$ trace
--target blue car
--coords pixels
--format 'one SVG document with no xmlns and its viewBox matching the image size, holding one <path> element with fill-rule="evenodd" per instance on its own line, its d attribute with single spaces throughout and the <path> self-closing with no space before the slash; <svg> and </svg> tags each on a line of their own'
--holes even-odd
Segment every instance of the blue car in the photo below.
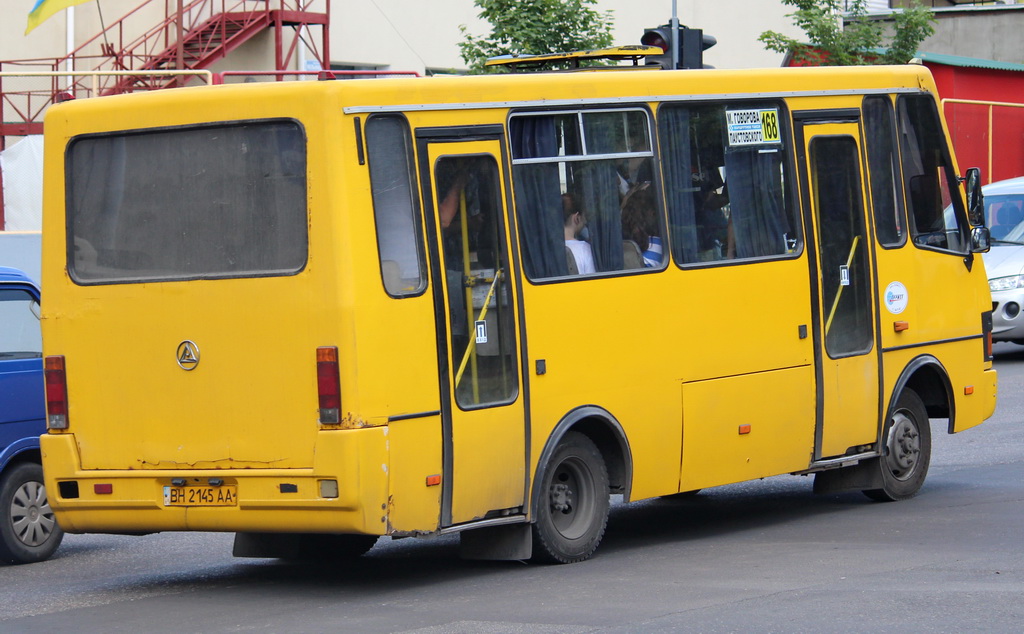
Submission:
<svg viewBox="0 0 1024 634">
<path fill-rule="evenodd" d="M 52 555 L 62 540 L 63 534 L 48 503 L 41 464 L 39 436 L 45 432 L 45 402 L 42 351 L 39 317 L 40 292 L 38 286 L 18 269 L 0 267 L 0 562 L 20 564 L 41 561 Z"/>
</svg>

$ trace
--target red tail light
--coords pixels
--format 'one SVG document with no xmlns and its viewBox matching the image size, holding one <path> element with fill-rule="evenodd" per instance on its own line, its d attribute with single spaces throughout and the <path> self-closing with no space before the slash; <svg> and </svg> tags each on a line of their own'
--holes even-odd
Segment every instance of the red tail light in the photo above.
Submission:
<svg viewBox="0 0 1024 634">
<path fill-rule="evenodd" d="M 62 355 L 45 357 L 44 368 L 47 405 L 47 429 L 68 429 L 68 414 L 67 391 L 65 364 L 65 359 Z"/>
<path fill-rule="evenodd" d="M 338 361 L 338 347 L 318 347 L 317 352 L 317 373 L 319 408 L 319 423 L 324 424 L 337 424 L 340 420 L 340 377 Z"/>
</svg>

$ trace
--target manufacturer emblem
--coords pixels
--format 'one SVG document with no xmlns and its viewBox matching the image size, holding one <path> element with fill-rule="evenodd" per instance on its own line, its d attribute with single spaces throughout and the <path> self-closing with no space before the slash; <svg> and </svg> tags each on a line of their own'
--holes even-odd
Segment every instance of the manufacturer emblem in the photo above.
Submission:
<svg viewBox="0 0 1024 634">
<path fill-rule="evenodd" d="M 192 340 L 185 340 L 180 343 L 177 348 L 176 357 L 178 365 L 184 370 L 189 371 L 193 370 L 199 364 L 200 356 L 198 347 Z"/>
<path fill-rule="evenodd" d="M 900 314 L 908 307 L 908 292 L 905 286 L 898 281 L 894 281 L 886 287 L 884 295 L 884 304 L 887 310 L 893 314 Z"/>
</svg>

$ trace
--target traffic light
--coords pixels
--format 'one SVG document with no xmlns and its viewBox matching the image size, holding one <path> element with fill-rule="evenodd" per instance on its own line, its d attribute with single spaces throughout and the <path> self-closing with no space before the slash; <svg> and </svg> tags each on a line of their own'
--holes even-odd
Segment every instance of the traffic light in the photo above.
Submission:
<svg viewBox="0 0 1024 634">
<path fill-rule="evenodd" d="M 680 24 L 678 28 L 678 64 L 676 68 L 685 69 L 704 68 L 703 59 L 703 51 L 715 45 L 717 41 L 715 37 L 708 35 L 704 35 L 702 29 L 692 29 Z M 652 56 L 647 57 L 647 64 L 658 64 L 664 69 L 673 69 L 671 45 L 672 39 L 672 29 L 670 25 L 666 24 L 657 27 L 646 29 L 641 39 L 641 44 L 648 46 L 658 46 L 664 51 L 664 55 Z"/>
</svg>

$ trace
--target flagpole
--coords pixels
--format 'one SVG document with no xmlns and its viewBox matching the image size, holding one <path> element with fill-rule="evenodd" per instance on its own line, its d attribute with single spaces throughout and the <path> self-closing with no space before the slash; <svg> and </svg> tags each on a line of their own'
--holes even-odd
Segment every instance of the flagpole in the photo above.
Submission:
<svg viewBox="0 0 1024 634">
<path fill-rule="evenodd" d="M 66 11 L 66 70 L 69 74 L 74 71 L 74 62 L 71 55 L 74 51 L 75 9 L 72 5 Z M 74 87 L 74 77 L 69 75 L 67 79 L 67 89 L 70 90 Z"/>
<path fill-rule="evenodd" d="M 102 14 L 101 5 L 99 0 L 97 0 L 96 3 L 101 29 L 101 33 L 103 34 L 103 40 L 108 52 L 112 54 L 112 50 L 109 44 L 106 33 L 106 29 L 104 21 Z"/>
</svg>

